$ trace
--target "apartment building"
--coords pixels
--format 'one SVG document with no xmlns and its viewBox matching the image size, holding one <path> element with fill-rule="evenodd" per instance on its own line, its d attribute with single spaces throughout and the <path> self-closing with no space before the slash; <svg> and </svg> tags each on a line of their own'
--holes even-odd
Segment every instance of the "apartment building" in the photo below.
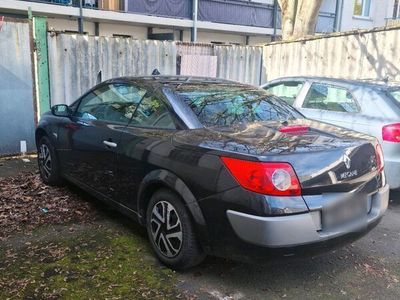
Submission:
<svg viewBox="0 0 400 300">
<path fill-rule="evenodd" d="M 346 31 L 354 29 L 370 29 L 372 28 L 386 26 L 388 19 L 392 18 L 393 11 L 395 4 L 395 0 L 340 0 L 338 3 L 338 31 Z M 325 0 L 323 5 L 332 5 L 333 1 Z"/>
<path fill-rule="evenodd" d="M 280 35 L 280 11 L 276 1 L 271 0 L 98 0 L 44 0 L 0 0 L 0 15 L 17 16 L 26 16 L 29 8 L 36 15 L 46 16 L 49 30 L 73 32 L 83 32 L 90 35 L 113 36 L 127 36 L 139 39 L 151 39 L 193 41 L 205 43 L 253 45 L 259 45 L 270 41 Z M 386 25 L 386 18 L 392 17 L 394 6 L 399 4 L 397 0 L 324 0 L 319 15 L 316 29 L 317 33 L 327 33 L 335 31 L 342 31 L 360 28 L 370 28 Z"/>
</svg>

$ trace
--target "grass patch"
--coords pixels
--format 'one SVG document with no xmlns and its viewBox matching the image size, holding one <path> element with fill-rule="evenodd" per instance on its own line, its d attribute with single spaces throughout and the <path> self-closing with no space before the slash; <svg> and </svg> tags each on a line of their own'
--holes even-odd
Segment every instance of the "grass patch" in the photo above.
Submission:
<svg viewBox="0 0 400 300">
<path fill-rule="evenodd" d="M 125 299 L 166 299 L 180 297 L 179 292 L 175 288 L 176 280 L 174 272 L 155 263 L 145 238 L 133 234 L 127 230 L 113 229 L 101 227 L 87 233 L 67 236 L 50 243 L 41 242 L 29 244 L 18 250 L 11 247 L 0 249 L 0 299 L 15 298 L 35 299 L 39 298 L 54 299 L 96 299 L 100 298 Z"/>
</svg>

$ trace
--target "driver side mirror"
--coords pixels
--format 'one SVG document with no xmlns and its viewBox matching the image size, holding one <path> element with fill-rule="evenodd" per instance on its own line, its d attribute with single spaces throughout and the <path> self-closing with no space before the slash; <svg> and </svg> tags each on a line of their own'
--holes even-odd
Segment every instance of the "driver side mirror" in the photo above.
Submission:
<svg viewBox="0 0 400 300">
<path fill-rule="evenodd" d="M 63 117 L 67 117 L 71 115 L 71 112 L 68 106 L 64 104 L 59 104 L 52 106 L 51 111 L 53 115 Z"/>
</svg>

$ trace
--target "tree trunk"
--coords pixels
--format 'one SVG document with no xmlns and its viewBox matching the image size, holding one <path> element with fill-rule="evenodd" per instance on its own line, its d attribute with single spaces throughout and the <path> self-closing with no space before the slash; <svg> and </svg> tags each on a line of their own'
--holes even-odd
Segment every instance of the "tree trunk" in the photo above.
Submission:
<svg viewBox="0 0 400 300">
<path fill-rule="evenodd" d="M 323 0 L 278 0 L 282 13 L 282 39 L 284 40 L 297 39 L 302 38 L 315 33 L 315 29 L 319 11 Z"/>
<path fill-rule="evenodd" d="M 298 0 L 298 7 L 297 11 L 295 24 L 292 38 L 295 39 L 302 38 L 315 33 L 316 25 L 320 8 L 323 0 L 312 0 L 314 1 L 306 0 Z"/>
<path fill-rule="evenodd" d="M 278 2 L 281 8 L 282 14 L 282 39 L 285 40 L 289 39 L 292 37 L 294 29 L 296 16 L 297 2 L 297 0 L 278 0 Z"/>
</svg>

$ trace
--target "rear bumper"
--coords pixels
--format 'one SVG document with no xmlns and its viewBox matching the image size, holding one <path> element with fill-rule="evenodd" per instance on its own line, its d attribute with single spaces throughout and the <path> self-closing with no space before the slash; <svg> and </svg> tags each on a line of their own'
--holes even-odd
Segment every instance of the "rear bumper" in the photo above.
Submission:
<svg viewBox="0 0 400 300">
<path fill-rule="evenodd" d="M 385 171 L 386 179 L 390 187 L 390 189 L 396 189 L 396 190 L 400 189 L 400 160 L 398 160 L 387 158 L 389 159 L 385 159 Z"/>
<path fill-rule="evenodd" d="M 392 189 L 400 189 L 400 143 L 396 143 L 383 141 L 381 143 L 384 155 L 385 169 L 386 178 L 391 190 Z"/>
<path fill-rule="evenodd" d="M 370 225 L 377 223 L 386 211 L 389 200 L 389 186 L 387 185 L 371 196 L 371 208 L 366 217 L 355 221 L 342 227 L 338 227 L 333 230 L 321 230 L 321 222 L 318 209 L 310 212 L 295 215 L 275 217 L 263 217 L 251 215 L 231 210 L 227 210 L 227 216 L 232 227 L 237 236 L 242 240 L 248 243 L 270 248 L 294 247 L 323 242 L 353 233 L 361 233 L 367 231 L 374 226 Z"/>
</svg>

